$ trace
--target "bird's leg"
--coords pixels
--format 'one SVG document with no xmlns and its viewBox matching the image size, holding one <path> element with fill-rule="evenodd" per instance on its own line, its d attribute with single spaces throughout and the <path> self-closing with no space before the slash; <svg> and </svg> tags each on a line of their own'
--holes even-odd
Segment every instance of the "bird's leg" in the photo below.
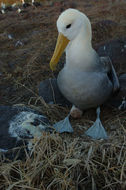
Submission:
<svg viewBox="0 0 126 190">
<path fill-rule="evenodd" d="M 73 131 L 73 129 L 69 120 L 69 115 L 65 117 L 66 118 L 54 124 L 53 126 L 57 132 L 61 133 L 66 132 L 72 133 Z"/>
<path fill-rule="evenodd" d="M 98 107 L 96 111 L 97 115 L 96 121 L 94 123 L 86 132 L 86 136 L 87 135 L 95 139 L 107 139 L 108 137 L 106 132 L 101 122 L 100 117 L 100 107 Z"/>
<path fill-rule="evenodd" d="M 83 112 L 78 108 L 73 105 L 70 111 L 70 113 L 67 117 L 64 117 L 66 118 L 54 124 L 53 126 L 57 132 L 61 133 L 66 132 L 72 133 L 73 131 L 73 129 L 69 120 L 69 116 L 71 115 L 73 118 L 77 118 L 76 119 L 81 117 Z"/>
<path fill-rule="evenodd" d="M 73 105 L 70 111 L 71 118 L 72 117 L 76 119 L 82 118 L 81 117 L 83 113 L 83 111 L 78 108 L 74 105 Z"/>
</svg>

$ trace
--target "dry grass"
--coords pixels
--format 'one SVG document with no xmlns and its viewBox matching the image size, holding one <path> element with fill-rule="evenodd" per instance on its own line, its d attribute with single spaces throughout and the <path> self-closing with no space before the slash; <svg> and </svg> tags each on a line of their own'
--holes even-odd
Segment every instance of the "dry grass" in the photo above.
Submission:
<svg viewBox="0 0 126 190">
<path fill-rule="evenodd" d="M 126 134 L 126 111 L 122 112 L 111 108 L 103 107 L 101 118 L 109 136 L 109 140 L 105 141 L 104 140 L 94 141 L 85 136 L 84 133 L 92 124 L 95 119 L 95 110 L 88 110 L 79 121 L 70 120 L 74 129 L 74 134 L 43 134 L 41 138 L 33 140 L 33 149 L 30 153 L 24 148 L 26 159 L 22 160 L 15 159 L 13 162 L 8 160 L 6 162 L 2 157 L 0 164 L 0 190 L 16 190 L 21 189 L 40 190 L 38 189 L 47 190 L 94 190 L 109 190 L 126 190 Z M 55 1 L 53 5 L 45 3 L 43 6 L 37 9 L 28 7 L 26 13 L 18 15 L 16 12 L 11 12 L 4 15 L 0 15 L 0 71 L 2 74 L 0 77 L 0 88 L 1 104 L 24 104 L 38 110 L 48 116 L 52 124 L 64 118 L 69 112 L 69 108 L 64 108 L 57 105 L 46 105 L 44 101 L 38 95 L 38 85 L 40 81 L 53 76 L 49 68 L 48 64 L 54 49 L 57 32 L 55 25 L 55 21 L 62 10 L 69 7 L 74 7 L 79 9 L 86 13 L 90 18 L 93 26 L 93 44 L 100 43 L 118 37 L 126 35 L 126 14 L 125 1 L 111 1 L 107 0 L 91 1 L 73 1 L 69 0 L 68 2 L 64 1 Z M 100 27 L 99 21 L 108 19 L 116 23 L 117 25 Z M 15 47 L 16 40 L 21 40 L 24 46 Z M 14 38 L 8 41 L 8 34 L 13 34 Z M 62 58 L 61 62 L 65 61 Z"/>
<path fill-rule="evenodd" d="M 64 190 L 85 189 L 95 189 L 96 185 L 99 190 L 105 189 L 116 190 L 125 188 L 126 170 L 126 139 L 123 127 L 120 123 L 120 128 L 114 132 L 108 141 L 92 141 L 87 138 L 81 136 L 73 139 L 72 135 L 64 134 L 66 135 L 52 134 L 43 134 L 41 138 L 33 140 L 33 150 L 29 153 L 25 150 L 26 161 L 16 160 L 12 162 L 5 163 L 1 163 L 0 170 L 0 189 L 32 189 L 41 189 L 45 190 L 60 189 Z"/>
</svg>

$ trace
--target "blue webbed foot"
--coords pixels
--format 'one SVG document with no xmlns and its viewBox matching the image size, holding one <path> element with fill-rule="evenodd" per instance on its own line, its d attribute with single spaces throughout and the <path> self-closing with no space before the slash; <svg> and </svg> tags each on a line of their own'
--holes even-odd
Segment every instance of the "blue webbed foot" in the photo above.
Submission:
<svg viewBox="0 0 126 190">
<path fill-rule="evenodd" d="M 54 124 L 53 126 L 57 132 L 61 133 L 66 132 L 73 133 L 73 129 L 70 123 L 69 119 L 69 115 L 66 117 L 64 117 L 66 118 Z"/>
<path fill-rule="evenodd" d="M 92 137 L 94 139 L 107 139 L 108 137 L 106 132 L 100 120 L 100 107 L 98 107 L 96 113 L 97 111 L 97 118 L 93 125 L 85 132 L 86 135 Z"/>
</svg>

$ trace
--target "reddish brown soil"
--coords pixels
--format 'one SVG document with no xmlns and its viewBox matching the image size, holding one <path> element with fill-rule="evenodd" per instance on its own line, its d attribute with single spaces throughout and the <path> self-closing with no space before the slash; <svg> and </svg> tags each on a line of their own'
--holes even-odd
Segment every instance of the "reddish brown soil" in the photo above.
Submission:
<svg viewBox="0 0 126 190">
<path fill-rule="evenodd" d="M 84 12 L 90 19 L 92 24 L 93 30 L 93 43 L 94 47 L 97 43 L 103 42 L 116 37 L 124 36 L 126 33 L 126 20 L 125 22 L 126 15 L 126 1 L 108 1 L 104 0 L 90 1 L 87 0 L 83 1 L 70 1 L 44 1 L 41 7 L 30 7 L 23 9 L 23 13 L 18 14 L 17 11 L 12 11 L 0 16 L 0 70 L 1 74 L 0 79 L 0 90 L 1 104 L 28 103 L 28 101 L 37 91 L 37 87 L 40 81 L 46 78 L 49 78 L 52 74 L 49 67 L 49 62 L 53 52 L 57 35 L 56 21 L 60 13 L 65 9 L 69 7 L 73 7 L 78 9 Z M 107 25 L 102 24 L 103 20 L 108 20 L 112 21 L 112 24 L 105 26 Z M 23 44 L 16 47 L 14 46 L 19 39 Z M 13 37 L 13 39 L 9 39 L 8 36 L 10 33 Z M 62 57 L 61 61 L 62 63 L 64 59 Z M 26 89 L 24 86 L 21 85 L 26 85 Z M 33 92 L 32 94 L 31 89 Z"/>
</svg>

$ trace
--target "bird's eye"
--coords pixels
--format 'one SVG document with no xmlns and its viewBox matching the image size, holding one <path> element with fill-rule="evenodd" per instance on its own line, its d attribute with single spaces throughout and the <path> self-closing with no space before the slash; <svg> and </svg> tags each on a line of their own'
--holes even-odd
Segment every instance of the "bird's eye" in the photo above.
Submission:
<svg viewBox="0 0 126 190">
<path fill-rule="evenodd" d="M 68 24 L 66 27 L 66 29 L 70 28 L 71 26 L 71 24 Z"/>
</svg>

